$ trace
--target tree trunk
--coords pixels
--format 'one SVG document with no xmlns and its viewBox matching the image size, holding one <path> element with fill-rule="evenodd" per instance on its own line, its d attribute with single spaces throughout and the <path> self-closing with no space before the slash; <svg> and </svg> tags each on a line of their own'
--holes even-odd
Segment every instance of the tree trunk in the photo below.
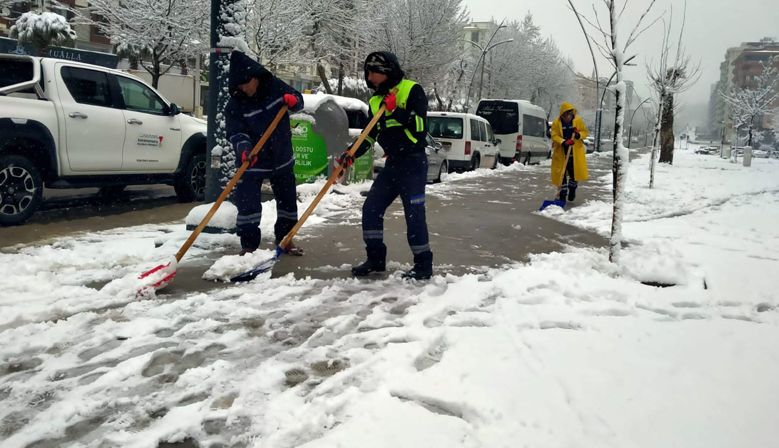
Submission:
<svg viewBox="0 0 779 448">
<path fill-rule="evenodd" d="M 613 156 L 613 210 L 609 256 L 609 261 L 615 264 L 619 264 L 622 239 L 622 222 L 624 213 L 625 193 L 629 160 L 629 153 L 624 147 L 622 143 L 624 116 L 624 107 L 625 99 L 620 95 L 620 91 L 618 88 L 615 93 L 616 110 L 613 145 L 614 149 Z M 617 79 L 617 83 L 622 82 L 621 67 L 618 67 Z"/>
<path fill-rule="evenodd" d="M 443 111 L 444 109 L 443 102 L 437 90 L 437 85 L 438 84 L 434 83 L 434 89 L 433 87 L 434 95 L 438 103 L 438 106 L 439 110 Z"/>
<path fill-rule="evenodd" d="M 129 61 L 130 69 L 134 70 L 138 70 L 139 68 L 139 59 L 135 54 L 131 53 L 128 56 Z"/>
<path fill-rule="evenodd" d="M 343 80 L 344 78 L 343 63 L 339 63 L 339 74 L 338 81 L 337 94 L 340 96 L 344 95 L 343 94 Z"/>
<path fill-rule="evenodd" d="M 161 62 L 155 53 L 152 57 L 153 70 L 151 74 L 152 78 L 152 87 L 156 90 L 158 87 L 159 80 L 161 76 Z"/>
<path fill-rule="evenodd" d="M 673 132 L 674 120 L 674 98 L 672 94 L 668 94 L 665 99 L 665 103 L 663 109 L 661 131 L 661 150 L 659 162 L 673 164 L 673 155 L 675 143 L 675 137 Z"/>
<path fill-rule="evenodd" d="M 655 167 L 656 165 L 658 141 L 660 136 L 661 128 L 661 121 L 657 120 L 655 128 L 653 138 L 653 142 L 650 159 L 650 178 L 649 189 L 653 188 L 654 182 Z M 661 99 L 658 113 L 658 117 L 662 117 L 663 113 L 663 109 L 665 101 L 664 95 L 661 95 Z"/>
<path fill-rule="evenodd" d="M 321 64 L 317 64 L 317 71 L 324 86 L 327 94 L 333 94 L 333 92 L 328 80 L 325 69 Z"/>
</svg>

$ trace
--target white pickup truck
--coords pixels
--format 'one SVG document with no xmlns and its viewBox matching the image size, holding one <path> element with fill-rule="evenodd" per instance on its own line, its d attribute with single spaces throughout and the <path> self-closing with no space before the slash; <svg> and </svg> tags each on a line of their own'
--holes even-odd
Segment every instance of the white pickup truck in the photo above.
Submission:
<svg viewBox="0 0 779 448">
<path fill-rule="evenodd" d="M 28 219 L 42 201 L 43 188 L 74 188 L 99 187 L 107 191 L 119 191 L 127 185 L 150 184 L 171 184 L 182 201 L 203 201 L 205 189 L 206 151 L 206 121 L 180 114 L 178 106 L 169 102 L 142 80 L 123 72 L 92 65 L 56 59 L 14 55 L 0 55 L 0 226 L 14 225 Z"/>
</svg>

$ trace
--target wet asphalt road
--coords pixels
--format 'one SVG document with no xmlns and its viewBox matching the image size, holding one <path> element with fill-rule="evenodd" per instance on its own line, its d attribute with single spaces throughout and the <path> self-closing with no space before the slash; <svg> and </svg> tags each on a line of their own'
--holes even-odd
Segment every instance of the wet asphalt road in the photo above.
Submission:
<svg viewBox="0 0 779 448">
<path fill-rule="evenodd" d="M 534 214 L 544 200 L 552 199 L 555 191 L 549 182 L 549 166 L 538 166 L 529 171 L 506 171 L 493 176 L 471 178 L 430 186 L 426 203 L 431 245 L 437 273 L 463 274 L 479 267 L 492 267 L 514 262 L 527 261 L 530 255 L 560 250 L 567 246 L 606 246 L 606 240 L 598 235 Z M 43 209 L 24 225 L 0 229 L 0 249 L 21 244 L 47 244 L 55 238 L 76 233 L 137 225 L 182 221 L 195 204 L 179 204 L 171 187 L 170 186 L 130 187 L 114 199 L 104 200 L 94 190 L 56 191 L 48 195 Z M 283 256 L 273 269 L 274 277 L 294 272 L 296 276 L 326 279 L 350 275 L 346 265 L 362 262 L 365 257 L 359 222 L 331 220 L 324 225 L 305 229 L 296 238 L 296 243 L 305 249 L 306 255 L 302 257 Z M 407 245 L 402 207 L 398 199 L 390 208 L 385 217 L 385 238 L 388 248 L 388 260 L 395 269 L 408 267 L 413 261 Z M 226 251 L 214 251 L 210 257 L 180 264 L 176 281 L 165 291 L 172 294 L 203 290 L 224 286 L 202 281 L 201 276 L 215 260 L 230 253 Z M 567 207 L 575 207 L 590 199 L 604 199 L 610 197 L 610 190 L 592 180 L 610 172 L 612 159 L 608 157 L 588 157 L 591 181 L 581 183 L 576 202 Z M 270 242 L 265 242 L 263 248 L 271 249 Z"/>
</svg>

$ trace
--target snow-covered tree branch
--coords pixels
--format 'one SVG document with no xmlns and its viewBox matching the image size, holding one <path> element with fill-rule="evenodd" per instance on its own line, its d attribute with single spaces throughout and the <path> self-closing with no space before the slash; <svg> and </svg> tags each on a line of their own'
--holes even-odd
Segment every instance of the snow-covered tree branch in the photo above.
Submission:
<svg viewBox="0 0 779 448">
<path fill-rule="evenodd" d="M 730 107 L 731 115 L 737 129 L 747 125 L 749 129 L 749 139 L 748 143 L 751 147 L 753 143 L 753 131 L 756 119 L 765 115 L 775 115 L 777 111 L 777 102 L 779 102 L 779 68 L 776 67 L 775 58 L 772 58 L 762 64 L 763 69 L 760 75 L 754 76 L 750 81 L 750 87 L 738 88 L 734 87 L 730 94 L 722 94 L 723 98 Z"/>
<path fill-rule="evenodd" d="M 122 0 L 118 3 L 114 0 L 90 0 L 88 8 L 68 8 L 77 15 L 77 22 L 96 26 L 106 34 L 117 48 L 117 53 L 138 62 L 152 77 L 152 85 L 156 88 L 160 77 L 169 71 L 171 66 L 200 54 L 205 50 L 207 43 L 205 33 L 208 27 L 209 14 L 203 12 L 209 10 L 209 2 L 205 0 Z"/>
<path fill-rule="evenodd" d="M 659 162 L 672 164 L 675 141 L 673 130 L 675 116 L 678 111 L 676 100 L 677 95 L 687 90 L 695 84 L 700 76 L 700 62 L 695 63 L 682 44 L 686 21 L 686 3 L 685 1 L 682 20 L 678 38 L 674 48 L 671 37 L 673 21 L 673 8 L 671 11 L 668 23 L 663 20 L 664 30 L 660 56 L 657 67 L 647 67 L 647 74 L 652 90 L 656 96 L 659 109 L 658 114 L 661 118 L 656 128 L 656 134 L 653 139 L 652 158 L 650 173 L 650 188 L 654 186 L 655 163 L 657 151 L 657 142 L 661 145 Z"/>
<path fill-rule="evenodd" d="M 75 31 L 71 29 L 70 25 L 63 16 L 50 12 L 34 13 L 36 12 L 26 12 L 19 17 L 14 26 L 11 27 L 10 33 L 12 38 L 17 38 L 21 44 L 32 44 L 38 51 L 39 56 L 47 56 L 49 47 L 53 45 L 71 45 L 77 36 Z"/>
</svg>

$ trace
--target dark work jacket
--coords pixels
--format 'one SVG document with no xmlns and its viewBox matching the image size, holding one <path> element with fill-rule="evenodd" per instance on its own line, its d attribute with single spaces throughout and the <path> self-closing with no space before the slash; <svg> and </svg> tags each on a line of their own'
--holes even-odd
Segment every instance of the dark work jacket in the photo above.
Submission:
<svg viewBox="0 0 779 448">
<path fill-rule="evenodd" d="M 296 112 L 303 108 L 303 98 L 301 94 L 284 82 L 274 76 L 260 64 L 239 51 L 233 51 L 230 60 L 229 87 L 232 96 L 227 105 L 225 112 L 226 134 L 236 154 L 236 166 L 240 166 L 242 153 L 246 150 L 251 150 L 261 138 L 283 105 L 283 94 L 293 94 L 299 102 L 289 111 Z M 258 162 L 246 172 L 269 173 L 278 170 L 293 169 L 294 159 L 292 147 L 289 114 L 285 114 L 268 140 L 257 156 Z M 258 78 L 259 84 L 254 96 L 248 97 L 237 87 L 248 81 L 252 78 Z"/>
</svg>

